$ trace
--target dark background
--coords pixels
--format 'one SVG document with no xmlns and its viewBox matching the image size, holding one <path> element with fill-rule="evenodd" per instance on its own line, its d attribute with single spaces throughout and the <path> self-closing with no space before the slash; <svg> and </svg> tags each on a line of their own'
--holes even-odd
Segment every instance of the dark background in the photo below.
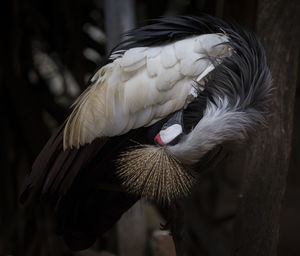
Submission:
<svg viewBox="0 0 300 256">
<path fill-rule="evenodd" d="M 69 106 L 85 87 L 88 78 L 105 57 L 108 51 L 119 39 L 122 32 L 135 26 L 147 24 L 147 20 L 167 15 L 188 14 L 198 15 L 204 12 L 223 18 L 236 20 L 252 31 L 261 31 L 259 20 L 260 7 L 269 5 L 273 8 L 282 8 L 282 16 L 288 15 L 291 8 L 300 10 L 299 1 L 287 1 L 295 4 L 284 4 L 280 1 L 255 0 L 251 1 L 227 0 L 176 0 L 172 1 L 154 0 L 149 1 L 119 0 L 104 1 L 98 0 L 4 0 L 1 5 L 0 24 L 1 31 L 0 48 L 0 106 L 1 112 L 0 143 L 0 255 L 37 256 L 50 255 L 105 255 L 99 252 L 105 250 L 119 255 L 123 253 L 116 237 L 121 234 L 115 229 L 95 245 L 93 250 L 75 254 L 69 251 L 55 234 L 50 204 L 44 200 L 33 201 L 23 207 L 18 204 L 18 197 L 22 182 L 32 163 L 54 129 L 65 119 L 69 112 Z M 206 223 L 204 230 L 205 235 L 213 231 L 204 246 L 210 247 L 199 251 L 198 255 L 221 255 L 212 249 L 218 242 L 228 249 L 232 243 L 231 234 L 233 229 L 235 212 L 243 170 L 228 173 L 208 175 L 204 177 L 201 204 L 206 214 L 198 217 Z M 278 256 L 296 256 L 300 255 L 300 174 L 300 71 L 298 67 L 297 85 L 294 108 L 292 101 L 290 107 L 295 113 L 285 113 L 294 117 L 293 124 L 288 130 L 293 132 L 286 191 L 281 210 Z M 284 57 L 292 59 L 295 64 L 289 70 L 295 70 L 299 65 L 299 37 L 291 36 L 299 31 L 299 23 L 295 17 L 287 17 L 291 22 L 276 32 L 290 34 L 296 49 L 291 55 Z M 173 255 L 151 253 L 150 232 L 146 227 L 145 255 Z M 293 90 L 293 84 L 284 84 L 283 90 Z M 282 145 L 282 151 L 290 151 Z M 268 9 L 263 11 L 268 16 Z M 288 44 L 279 47 L 290 47 Z M 272 152 L 272 144 L 268 149 Z M 264 33 L 269 33 L 266 27 Z M 292 75 L 287 71 L 286 76 Z M 279 52 L 286 49 L 280 48 Z M 289 122 L 289 118 L 283 121 Z"/>
</svg>

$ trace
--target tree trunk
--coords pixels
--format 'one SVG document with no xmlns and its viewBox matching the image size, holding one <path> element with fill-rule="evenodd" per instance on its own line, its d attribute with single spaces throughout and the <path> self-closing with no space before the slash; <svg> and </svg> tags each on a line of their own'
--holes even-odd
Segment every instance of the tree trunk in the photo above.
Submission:
<svg viewBox="0 0 300 256">
<path fill-rule="evenodd" d="M 119 255 L 124 256 L 130 255 L 135 256 L 139 256 L 145 254 L 146 242 L 146 218 L 143 207 L 143 203 L 139 200 L 128 212 L 123 215 L 117 225 L 119 251 Z M 135 24 L 135 15 L 134 0 L 105 0 L 105 26 L 107 37 L 107 52 L 109 53 L 112 49 L 112 48 L 118 44 L 121 38 L 122 34 L 129 30 L 134 28 Z"/>
<path fill-rule="evenodd" d="M 112 49 L 120 40 L 123 33 L 135 27 L 135 6 L 133 0 L 105 0 L 105 28 L 107 36 L 107 52 L 109 53 Z"/>
<path fill-rule="evenodd" d="M 279 220 L 281 204 L 284 192 L 289 160 L 291 144 L 293 110 L 299 49 L 299 25 L 297 21 L 300 8 L 299 1 L 295 0 L 288 1 L 280 0 L 261 0 L 258 5 L 257 28 L 257 33 L 261 40 L 266 50 L 267 57 L 273 77 L 273 84 L 274 88 L 270 107 L 271 113 L 268 122 L 268 127 L 255 138 L 246 157 L 242 187 L 241 198 L 237 213 L 235 228 L 234 255 L 249 256 L 272 256 L 276 255 L 279 227 Z"/>
</svg>

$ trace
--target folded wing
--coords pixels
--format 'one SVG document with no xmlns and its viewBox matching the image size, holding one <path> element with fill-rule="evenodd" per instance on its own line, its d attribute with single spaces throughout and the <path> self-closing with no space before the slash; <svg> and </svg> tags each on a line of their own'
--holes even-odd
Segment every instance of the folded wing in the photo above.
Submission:
<svg viewBox="0 0 300 256">
<path fill-rule="evenodd" d="M 230 55 L 231 48 L 227 45 L 228 39 L 226 35 L 218 33 L 190 37 L 176 42 L 154 47 L 137 47 L 112 55 L 112 62 L 101 68 L 91 80 L 92 84 L 79 98 L 74 105 L 74 109 L 67 122 L 64 132 L 64 148 L 79 147 L 100 137 L 110 137 L 124 134 L 133 129 L 150 125 L 187 105 L 196 95 L 197 88 L 201 82 L 221 59 Z"/>
</svg>

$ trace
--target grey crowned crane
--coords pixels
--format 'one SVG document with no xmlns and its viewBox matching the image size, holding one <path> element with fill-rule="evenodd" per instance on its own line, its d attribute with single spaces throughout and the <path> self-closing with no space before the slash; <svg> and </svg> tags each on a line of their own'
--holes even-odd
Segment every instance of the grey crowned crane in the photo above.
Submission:
<svg viewBox="0 0 300 256">
<path fill-rule="evenodd" d="M 255 36 L 236 24 L 227 23 L 211 16 L 204 15 L 200 17 L 178 17 L 157 19 L 153 24 L 130 31 L 126 39 L 116 46 L 108 58 L 106 64 L 96 71 L 90 80 L 89 86 L 76 101 L 73 106 L 73 111 L 66 121 L 55 132 L 37 158 L 25 182 L 20 201 L 25 202 L 33 188 L 44 193 L 54 194 L 57 198 L 55 213 L 57 221 L 57 233 L 62 235 L 69 247 L 73 249 L 83 249 L 91 246 L 94 241 L 106 231 L 142 196 L 161 204 L 167 205 L 189 194 L 201 171 L 199 165 L 208 153 L 227 142 L 241 143 L 246 139 L 249 133 L 264 123 L 264 116 L 271 85 L 271 76 L 267 65 L 263 48 Z"/>
</svg>

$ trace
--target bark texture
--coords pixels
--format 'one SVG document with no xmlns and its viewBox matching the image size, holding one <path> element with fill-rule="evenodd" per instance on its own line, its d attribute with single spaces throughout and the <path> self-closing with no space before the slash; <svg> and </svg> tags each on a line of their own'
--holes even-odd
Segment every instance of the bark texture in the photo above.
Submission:
<svg viewBox="0 0 300 256">
<path fill-rule="evenodd" d="M 287 1 L 279 0 L 275 1 L 271 0 L 261 0 L 258 5 L 257 26 L 257 33 L 266 49 L 266 53 L 273 77 L 273 93 L 270 106 L 270 115 L 267 129 L 257 135 L 252 144 L 244 162 L 244 174 L 242 188 L 235 226 L 234 255 L 239 256 L 270 256 L 276 255 L 279 230 L 279 221 L 281 202 L 284 194 L 291 147 L 291 142 L 293 109 L 297 75 L 297 68 L 299 52 L 299 24 L 297 20 L 300 8 L 299 1 L 295 0 Z"/>
</svg>

